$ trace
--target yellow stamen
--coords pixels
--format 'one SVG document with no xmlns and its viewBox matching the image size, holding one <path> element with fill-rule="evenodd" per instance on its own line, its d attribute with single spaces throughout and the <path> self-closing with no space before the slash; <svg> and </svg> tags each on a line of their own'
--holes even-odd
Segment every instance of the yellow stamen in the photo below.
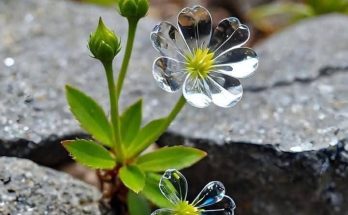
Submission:
<svg viewBox="0 0 348 215">
<path fill-rule="evenodd" d="M 214 53 L 210 52 L 209 53 L 209 49 L 197 49 L 192 53 L 188 54 L 186 57 L 186 71 L 191 75 L 195 77 L 205 78 L 211 71 L 214 64 Z"/>
<path fill-rule="evenodd" d="M 198 215 L 200 214 L 199 209 L 191 205 L 186 201 L 182 201 L 175 206 L 174 210 L 174 214 L 177 215 Z"/>
</svg>

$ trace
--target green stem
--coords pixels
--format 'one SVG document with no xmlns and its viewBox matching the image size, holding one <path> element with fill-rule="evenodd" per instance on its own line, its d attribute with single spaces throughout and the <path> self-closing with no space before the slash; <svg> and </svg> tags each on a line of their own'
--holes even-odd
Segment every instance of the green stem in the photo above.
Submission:
<svg viewBox="0 0 348 215">
<path fill-rule="evenodd" d="M 135 21 L 133 20 L 128 19 L 129 28 L 127 42 L 126 46 L 125 53 L 120 71 L 116 87 L 116 100 L 117 104 L 118 104 L 124 81 L 127 71 L 133 48 L 133 47 L 135 36 L 138 20 Z"/>
<path fill-rule="evenodd" d="M 186 104 L 186 100 L 183 95 L 179 98 L 179 99 L 174 107 L 167 117 L 165 122 L 162 127 L 162 134 L 167 129 L 174 120 L 178 114 L 182 109 L 185 105 Z"/>
<path fill-rule="evenodd" d="M 112 62 L 108 63 L 103 63 L 105 69 L 108 85 L 110 103 L 111 121 L 113 130 L 114 144 L 114 149 L 117 155 L 117 158 L 122 161 L 124 157 L 123 150 L 121 144 L 119 118 L 119 114 L 116 96 L 115 85 L 113 74 Z"/>
<path fill-rule="evenodd" d="M 146 146 L 143 148 L 146 148 L 156 141 L 167 129 L 174 120 L 178 114 L 186 104 L 186 99 L 183 97 L 185 96 L 181 96 L 170 113 L 169 113 L 165 119 L 165 120 L 154 136 L 150 139 L 144 144 Z M 142 152 L 138 150 L 139 151 L 135 151 L 133 155 L 132 153 L 132 157 L 139 155 Z"/>
</svg>

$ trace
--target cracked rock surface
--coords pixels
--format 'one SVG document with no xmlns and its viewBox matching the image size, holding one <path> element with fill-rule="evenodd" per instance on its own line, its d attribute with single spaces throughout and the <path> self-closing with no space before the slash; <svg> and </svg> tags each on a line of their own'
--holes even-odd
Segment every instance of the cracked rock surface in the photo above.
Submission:
<svg viewBox="0 0 348 215">
<path fill-rule="evenodd" d="M 229 142 L 244 142 L 264 145 L 270 144 L 282 150 L 295 152 L 320 149 L 335 145 L 347 136 L 348 121 L 347 116 L 348 103 L 347 74 L 347 46 L 348 30 L 341 27 L 348 23 L 347 16 L 330 15 L 302 22 L 272 37 L 256 48 L 260 58 L 260 66 L 255 75 L 243 81 L 245 92 L 242 102 L 232 109 L 223 109 L 212 106 L 206 109 L 198 109 L 187 106 L 183 112 L 171 127 L 169 131 L 191 138 L 200 138 L 214 141 L 218 144 Z M 120 33 L 124 42 L 126 32 L 125 21 L 111 9 L 106 9 L 63 1 L 44 0 L 40 1 L 30 0 L 24 2 L 17 0 L 0 1 L 0 38 L 0 72 L 0 154 L 27 157 L 47 165 L 55 165 L 65 159 L 66 155 L 59 145 L 59 140 L 83 134 L 68 110 L 64 95 L 64 85 L 68 83 L 86 91 L 107 107 L 107 94 L 104 77 L 100 64 L 88 56 L 86 45 L 89 33 L 95 28 L 98 17 L 102 16 L 108 25 Z M 145 20 L 140 23 L 129 73 L 121 105 L 125 106 L 135 101 L 139 96 L 143 96 L 145 105 L 144 110 L 145 121 L 165 114 L 169 111 L 178 95 L 169 95 L 158 88 L 151 75 L 151 64 L 156 55 L 147 36 L 156 22 L 149 20 Z M 52 155 L 50 161 L 39 155 L 46 149 L 50 149 Z M 119 69 L 119 60 L 114 67 Z"/>
<path fill-rule="evenodd" d="M 0 214 L 21 214 L 25 215 L 34 214 L 48 214 L 52 215 L 71 214 L 78 215 L 86 214 L 97 215 L 102 214 L 98 202 L 101 197 L 100 193 L 97 189 L 75 179 L 68 175 L 45 167 L 41 167 L 29 160 L 6 157 L 0 157 Z"/>
</svg>

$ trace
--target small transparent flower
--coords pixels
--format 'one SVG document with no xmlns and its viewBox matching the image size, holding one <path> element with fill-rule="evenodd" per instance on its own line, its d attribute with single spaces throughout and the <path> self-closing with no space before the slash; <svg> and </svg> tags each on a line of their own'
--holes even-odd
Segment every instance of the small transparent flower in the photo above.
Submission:
<svg viewBox="0 0 348 215">
<path fill-rule="evenodd" d="M 235 204 L 233 200 L 229 197 L 225 195 L 225 189 L 222 183 L 217 181 L 214 181 L 207 184 L 194 200 L 191 204 L 186 200 L 188 184 L 184 176 L 178 171 L 174 169 L 170 169 L 165 172 L 160 181 L 159 187 L 163 195 L 173 204 L 173 208 L 159 209 L 153 212 L 152 215 L 234 215 Z"/>
<path fill-rule="evenodd" d="M 167 22 L 163 22 L 154 27 L 151 38 L 154 47 L 159 51 L 162 56 L 156 59 L 153 66 L 153 74 L 160 87 L 166 91 L 171 92 L 177 92 L 183 84 L 183 95 L 190 104 L 196 107 L 201 108 L 208 106 L 211 102 L 220 107 L 232 107 L 241 99 L 243 92 L 241 84 L 237 78 L 245 78 L 255 71 L 258 65 L 258 58 L 256 53 L 252 49 L 241 47 L 248 41 L 250 33 L 248 27 L 240 23 L 238 19 L 234 17 L 227 18 L 222 20 L 214 31 L 212 29 L 212 22 L 210 14 L 203 6 L 196 6 L 192 8 L 185 8 L 178 14 L 178 28 Z"/>
</svg>

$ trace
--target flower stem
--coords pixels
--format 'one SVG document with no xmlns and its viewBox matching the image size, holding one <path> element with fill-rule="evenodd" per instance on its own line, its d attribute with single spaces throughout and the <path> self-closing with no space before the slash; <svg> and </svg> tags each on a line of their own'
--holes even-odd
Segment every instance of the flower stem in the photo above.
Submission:
<svg viewBox="0 0 348 215">
<path fill-rule="evenodd" d="M 120 131 L 119 118 L 119 114 L 116 96 L 115 85 L 113 74 L 112 62 L 108 63 L 103 63 L 105 69 L 108 85 L 110 103 L 111 121 L 113 130 L 114 144 L 114 149 L 116 153 L 118 159 L 122 161 L 124 157 L 123 150 L 121 144 Z"/>
<path fill-rule="evenodd" d="M 120 71 L 116 87 L 116 100 L 117 104 L 118 104 L 124 81 L 127 71 L 128 67 L 132 52 L 135 36 L 137 26 L 138 22 L 136 19 L 136 21 L 129 19 L 128 20 L 129 27 L 128 34 L 127 42 L 126 46 L 125 53 Z"/>
<path fill-rule="evenodd" d="M 186 99 L 183 97 L 185 96 L 181 96 L 175 105 L 172 110 L 167 116 L 165 119 L 164 123 L 163 123 L 158 131 L 157 135 L 148 143 L 149 145 L 155 142 L 167 129 L 174 120 L 178 114 L 182 109 L 185 105 L 186 103 Z"/>
<path fill-rule="evenodd" d="M 147 146 L 144 148 L 146 148 L 155 142 L 167 129 L 185 105 L 186 103 L 186 99 L 182 96 L 181 96 L 170 113 L 164 119 L 166 120 L 160 126 L 155 135 L 153 135 L 151 139 L 148 139 L 146 143 L 143 145 Z M 133 157 L 138 155 L 142 152 L 140 151 L 136 151 L 130 156 Z"/>
<path fill-rule="evenodd" d="M 168 128 L 171 123 L 176 117 L 178 114 L 182 109 L 185 105 L 186 104 L 186 100 L 183 95 L 182 95 L 177 102 L 172 110 L 168 115 L 164 124 L 163 125 L 162 134 Z"/>
</svg>

